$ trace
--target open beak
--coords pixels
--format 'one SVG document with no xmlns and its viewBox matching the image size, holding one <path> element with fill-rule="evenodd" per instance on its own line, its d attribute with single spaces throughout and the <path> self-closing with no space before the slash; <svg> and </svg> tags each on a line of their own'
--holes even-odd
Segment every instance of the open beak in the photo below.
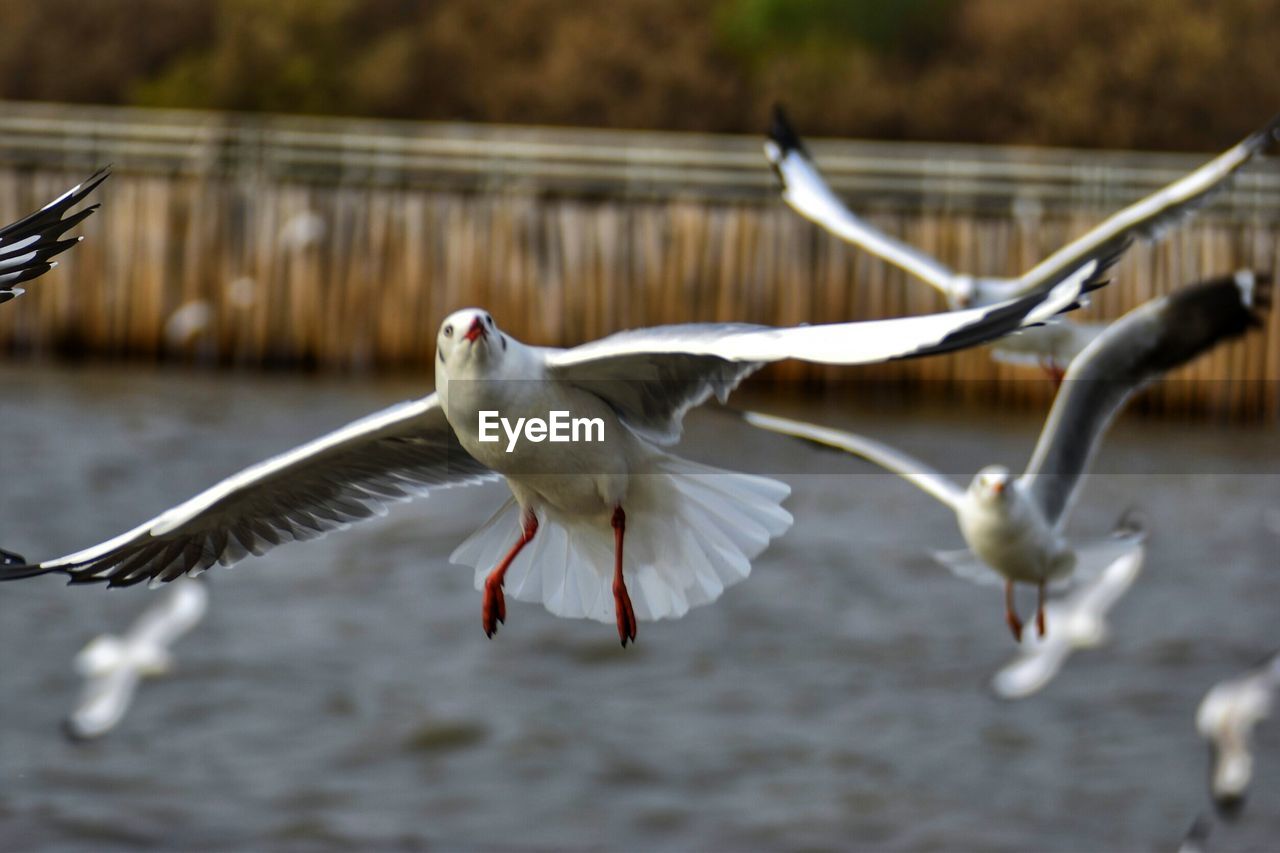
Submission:
<svg viewBox="0 0 1280 853">
<path fill-rule="evenodd" d="M 467 331 L 462 338 L 470 343 L 474 343 L 477 338 L 487 338 L 487 332 L 480 316 L 475 316 Z"/>
</svg>

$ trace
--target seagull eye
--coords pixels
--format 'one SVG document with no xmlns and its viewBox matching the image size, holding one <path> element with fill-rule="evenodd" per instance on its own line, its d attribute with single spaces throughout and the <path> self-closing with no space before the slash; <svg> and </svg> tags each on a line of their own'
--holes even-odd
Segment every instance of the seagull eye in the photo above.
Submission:
<svg viewBox="0 0 1280 853">
<path fill-rule="evenodd" d="M 453 333 L 453 325 L 446 325 L 443 330 L 444 337 L 451 337 Z"/>
<path fill-rule="evenodd" d="M 491 315 L 486 315 L 485 319 L 487 323 L 491 328 L 494 324 Z"/>
</svg>

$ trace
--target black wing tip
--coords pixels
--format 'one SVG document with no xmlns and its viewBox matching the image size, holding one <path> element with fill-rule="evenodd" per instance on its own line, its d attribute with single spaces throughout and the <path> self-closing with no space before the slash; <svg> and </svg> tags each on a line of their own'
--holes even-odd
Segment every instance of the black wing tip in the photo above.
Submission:
<svg viewBox="0 0 1280 853">
<path fill-rule="evenodd" d="M 0 582 L 14 580 L 18 580 L 46 574 L 54 570 L 46 568 L 39 564 L 29 564 L 22 556 L 12 552 L 0 550 Z"/>
<path fill-rule="evenodd" d="M 1118 519 L 1112 533 L 1114 537 L 1124 538 L 1136 536 L 1145 536 L 1148 529 L 1145 518 L 1136 506 L 1128 506 Z"/>
<path fill-rule="evenodd" d="M 1245 792 L 1226 794 L 1214 794 L 1213 801 L 1216 813 L 1221 818 L 1228 821 L 1234 821 L 1239 818 L 1244 808 L 1246 801 Z"/>
<path fill-rule="evenodd" d="M 1266 150 L 1280 141 L 1280 113 L 1277 113 L 1263 126 L 1254 132 L 1246 139 L 1245 144 L 1253 152 Z"/>
<path fill-rule="evenodd" d="M 793 151 L 798 152 L 807 157 L 808 153 L 799 136 L 794 129 L 784 109 L 781 104 L 775 103 L 772 109 L 771 120 L 768 133 L 769 139 L 777 145 L 780 151 L 780 157 L 784 157 Z"/>
<path fill-rule="evenodd" d="M 1172 293 L 1168 298 L 1169 321 L 1166 325 L 1166 338 L 1172 342 L 1177 339 L 1178 345 L 1199 352 L 1219 342 L 1244 335 L 1249 330 L 1263 325 L 1264 317 L 1272 302 L 1272 278 L 1269 274 L 1245 269 L 1187 286 Z"/>
<path fill-rule="evenodd" d="M 1184 840 L 1192 841 L 1200 843 L 1207 841 L 1211 833 L 1212 827 L 1212 822 L 1203 814 L 1199 814 L 1194 820 L 1184 836 Z"/>
</svg>

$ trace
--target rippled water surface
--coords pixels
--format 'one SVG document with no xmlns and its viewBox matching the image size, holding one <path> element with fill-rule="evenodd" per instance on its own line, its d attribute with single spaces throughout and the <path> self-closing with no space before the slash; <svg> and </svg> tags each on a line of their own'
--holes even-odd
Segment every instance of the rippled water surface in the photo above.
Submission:
<svg viewBox="0 0 1280 853">
<path fill-rule="evenodd" d="M 1125 422 L 1114 432 L 1073 521 L 1083 535 L 1103 533 L 1126 506 L 1140 506 L 1153 533 L 1145 574 L 1115 612 L 1111 646 L 1077 655 L 1057 682 L 1028 702 L 1000 703 L 985 682 L 1011 652 L 998 590 L 957 581 L 930 562 L 928 548 L 959 546 L 952 517 L 909 485 L 846 460 L 745 430 L 715 412 L 697 412 L 680 452 L 694 459 L 770 472 L 792 483 L 796 527 L 758 560 L 750 580 L 680 621 L 641 625 L 637 647 L 620 650 L 611 625 L 555 619 L 534 605 L 510 602 L 507 624 L 492 642 L 480 630 L 480 601 L 467 570 L 447 564 L 449 551 L 504 498 L 501 485 L 443 493 L 351 530 L 210 574 L 211 614 L 179 647 L 176 675 L 147 685 L 121 727 L 99 743 L 70 744 L 58 726 L 79 690 L 70 659 L 93 634 L 124 627 L 147 601 L 146 589 L 69 588 L 51 577 L 0 587 L 0 847 L 103 850 L 153 846 L 229 849 L 820 849 L 1171 850 L 1205 802 L 1205 750 L 1193 731 L 1194 709 L 1206 689 L 1280 645 L 1280 482 L 1275 429 Z M 421 389 L 408 382 L 11 365 L 3 368 L 0 544 L 39 559 L 62 554 L 119 533 L 239 468 Z M 881 435 L 965 478 L 988 461 L 1022 465 L 1038 430 L 1037 417 L 857 404 L 835 398 L 808 404 L 755 397 L 752 402 Z M 1280 837 L 1280 724 L 1260 729 L 1258 778 L 1243 820 L 1215 831 L 1211 849 L 1264 850 Z"/>
</svg>

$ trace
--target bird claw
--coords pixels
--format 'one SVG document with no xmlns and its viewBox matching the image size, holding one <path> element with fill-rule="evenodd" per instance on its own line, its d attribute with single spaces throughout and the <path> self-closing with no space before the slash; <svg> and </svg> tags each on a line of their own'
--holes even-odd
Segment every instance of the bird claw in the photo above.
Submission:
<svg viewBox="0 0 1280 853">
<path fill-rule="evenodd" d="M 626 648 L 628 641 L 635 642 L 637 631 L 637 622 L 629 595 L 624 584 L 623 586 L 614 588 L 615 610 L 618 632 L 622 647 Z"/>
<path fill-rule="evenodd" d="M 492 638 L 497 631 L 498 624 L 505 624 L 505 602 L 502 579 L 486 579 L 482 609 L 482 623 L 487 637 Z"/>
</svg>

